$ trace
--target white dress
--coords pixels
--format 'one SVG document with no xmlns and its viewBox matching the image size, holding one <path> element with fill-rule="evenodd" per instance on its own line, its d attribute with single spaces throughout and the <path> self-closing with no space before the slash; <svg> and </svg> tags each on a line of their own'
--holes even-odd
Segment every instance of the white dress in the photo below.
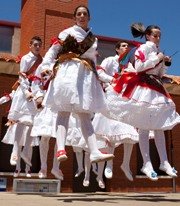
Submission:
<svg viewBox="0 0 180 206">
<path fill-rule="evenodd" d="M 47 107 L 45 107 L 35 115 L 32 129 L 31 130 L 31 136 L 34 137 L 40 136 L 43 137 L 51 137 L 56 138 L 57 122 L 57 112 L 52 111 L 51 108 Z"/>
<path fill-rule="evenodd" d="M 80 124 L 80 120 L 77 114 L 72 113 L 70 116 L 69 122 L 69 126 L 67 134 L 66 142 L 66 146 L 71 146 L 77 149 L 83 150 L 87 152 L 89 152 L 89 150 L 84 137 L 82 133 Z M 106 138 L 99 138 L 97 137 L 96 141 L 98 149 L 105 149 L 109 147 L 108 143 Z"/>
<path fill-rule="evenodd" d="M 57 132 L 56 134 L 57 126 L 57 121 L 58 113 L 48 107 L 44 107 L 41 111 L 36 114 L 34 118 L 34 123 L 31 132 L 31 136 L 34 137 L 40 136 L 44 138 L 49 137 L 57 138 Z M 69 124 L 67 133 L 66 144 L 68 146 L 80 147 L 81 148 L 87 147 L 86 144 L 85 139 L 81 137 L 83 136 L 81 130 L 80 126 L 80 122 L 79 118 L 77 114 L 72 113 L 70 116 L 69 120 Z"/>
<path fill-rule="evenodd" d="M 27 100 L 26 95 L 29 91 L 31 87 L 29 80 L 20 76 L 19 79 L 20 84 L 17 89 L 14 93 L 11 106 L 8 115 L 8 119 L 17 122 L 17 124 L 11 125 L 8 129 L 4 137 L 2 142 L 6 143 L 7 144 L 14 144 L 14 141 L 18 138 L 20 146 L 24 146 L 27 138 L 29 138 L 28 134 L 29 126 L 33 124 L 33 118 L 37 111 L 35 104 L 33 100 L 31 101 Z M 28 53 L 21 58 L 20 67 L 20 72 L 24 73 L 28 72 L 28 71 L 38 58 L 31 52 Z M 19 136 L 16 130 L 20 123 L 23 127 L 22 136 Z M 39 138 L 37 138 L 39 137 L 33 138 L 31 146 L 35 146 L 39 144 Z"/>
<path fill-rule="evenodd" d="M 33 126 L 31 130 L 31 136 L 34 137 L 40 136 L 49 138 L 50 137 L 56 138 L 57 122 L 57 116 L 58 116 L 56 111 L 51 109 L 51 107 L 45 106 L 38 109 L 36 114 L 34 117 Z M 42 79 L 42 76 L 43 70 L 42 63 L 38 68 L 35 73 L 35 81 L 32 82 L 32 87 L 31 85 L 33 96 L 37 97 L 35 98 L 41 97 L 45 97 L 45 99 L 47 94 L 48 96 L 48 91 L 50 88 L 53 81 L 49 81 L 51 78 L 51 73 L 44 74 Z M 55 61 L 49 66 L 51 67 L 47 68 L 45 68 L 52 72 Z M 46 87 L 45 85 L 50 85 Z"/>
<path fill-rule="evenodd" d="M 139 136 L 137 130 L 133 127 L 127 124 L 110 119 L 106 117 L 100 113 L 96 113 L 92 122 L 96 136 L 99 140 L 102 139 L 106 139 L 107 141 L 116 145 L 124 143 L 131 143 L 133 144 L 138 142 L 139 138 Z M 114 75 L 118 72 L 119 72 L 118 55 L 114 55 L 116 56 L 111 56 L 104 59 L 101 64 L 102 69 L 99 69 L 98 72 L 100 80 L 105 83 L 105 87 L 109 86 L 112 80 Z"/>
<path fill-rule="evenodd" d="M 66 146 L 70 146 L 78 148 L 81 148 L 83 150 L 87 149 L 87 145 L 82 133 L 81 129 L 80 120 L 77 114 L 72 113 L 70 116 L 69 121 L 69 125 L 67 133 L 66 144 Z"/>
<path fill-rule="evenodd" d="M 82 61 L 72 60 L 68 60 L 60 64 L 55 78 L 53 82 L 50 86 L 49 93 L 44 100 L 43 104 L 52 108 L 58 111 L 77 112 L 88 112 L 86 113 L 102 111 L 106 108 L 105 97 L 99 81 L 96 76 L 94 72 L 89 69 Z M 83 41 L 86 36 L 89 33 L 85 31 L 80 27 L 76 25 L 69 28 L 60 33 L 59 38 L 64 41 L 68 35 L 73 36 L 79 42 Z M 57 56 L 58 50 L 57 46 L 52 46 L 46 54 L 44 58 L 42 66 L 47 68 L 52 63 L 53 59 Z M 90 59 L 96 64 L 96 59 L 97 39 L 93 44 L 81 57 Z M 61 47 L 59 44 L 59 50 Z"/>
<path fill-rule="evenodd" d="M 15 124 L 10 125 L 7 130 L 6 133 L 1 142 L 6 143 L 4 144 L 9 144 L 13 145 L 17 137 L 16 138 L 16 134 L 20 139 L 19 144 L 20 146 L 24 146 L 26 141 L 27 135 L 29 128 L 29 127 L 25 125 L 21 125 L 23 126 L 23 129 L 22 134 L 17 134 L 16 130 L 19 123 L 15 123 Z M 13 90 L 10 94 L 4 95 L 4 96 L 0 98 L 0 104 L 3 104 L 13 99 L 14 97 L 15 91 Z M 32 146 L 38 146 L 39 144 L 39 139 L 37 136 L 35 139 L 34 137 L 31 145 Z"/>
<path fill-rule="evenodd" d="M 125 70 L 125 71 L 129 72 L 121 76 L 117 85 L 113 89 L 110 85 L 107 90 L 107 99 L 108 111 L 105 115 L 114 119 L 131 125 L 137 128 L 148 130 L 169 130 L 173 128 L 176 124 L 180 123 L 180 117 L 176 110 L 175 104 L 172 100 L 168 95 L 154 89 L 145 86 L 136 85 L 137 81 L 132 82 L 131 80 L 128 80 L 128 75 L 134 75 L 135 77 L 139 77 L 140 72 L 144 72 L 150 76 L 148 77 L 157 80 L 157 76 L 162 77 L 165 72 L 165 67 L 163 62 L 159 62 L 157 55 L 158 50 L 155 44 L 148 41 L 142 45 L 136 50 L 135 55 L 136 54 L 134 67 L 130 62 Z M 132 85 L 135 84 L 135 86 Z"/>
<path fill-rule="evenodd" d="M 34 119 L 34 123 L 31 132 L 31 136 L 35 137 L 40 136 L 44 138 L 49 137 L 57 138 L 57 132 L 56 134 L 57 126 L 57 121 L 58 113 L 54 111 L 50 110 L 52 109 L 48 107 L 44 107 L 39 113 L 37 113 Z M 83 149 L 87 149 L 87 145 L 85 140 L 82 134 L 80 123 L 80 120 L 77 114 L 72 113 L 71 115 L 70 115 L 68 128 L 66 141 L 65 145 Z"/>
<path fill-rule="evenodd" d="M 134 144 L 138 142 L 139 140 L 139 135 L 136 129 L 132 126 L 106 117 L 100 113 L 96 113 L 94 118 L 92 122 L 96 136 L 99 139 L 105 139 L 109 142 L 114 144 L 118 144 L 129 143 Z"/>
<path fill-rule="evenodd" d="M 29 126 L 23 125 L 23 130 L 21 134 L 18 134 L 16 130 L 17 130 L 17 127 L 19 123 L 15 123 L 15 124 L 9 126 L 3 139 L 2 140 L 3 143 L 8 144 L 14 145 L 14 143 L 18 135 L 19 142 L 19 146 L 25 146 L 26 138 L 28 138 L 30 137 L 26 134 L 28 134 Z M 38 137 L 34 137 L 32 141 L 31 146 L 38 146 L 39 144 L 39 139 Z"/>
<path fill-rule="evenodd" d="M 34 102 L 35 101 L 31 101 L 27 100 L 26 96 L 25 96 L 27 91 L 28 92 L 30 88 L 30 85 L 28 80 L 21 77 L 18 79 L 20 80 L 20 84 L 16 91 L 15 91 L 11 106 L 9 111 L 8 118 L 8 119 L 20 122 L 28 125 L 32 125 L 33 121 L 33 118 L 36 113 L 36 108 Z M 37 58 L 32 52 L 29 52 L 29 53 L 23 56 L 20 63 L 20 72 L 26 73 L 31 66 L 33 65 Z"/>
</svg>

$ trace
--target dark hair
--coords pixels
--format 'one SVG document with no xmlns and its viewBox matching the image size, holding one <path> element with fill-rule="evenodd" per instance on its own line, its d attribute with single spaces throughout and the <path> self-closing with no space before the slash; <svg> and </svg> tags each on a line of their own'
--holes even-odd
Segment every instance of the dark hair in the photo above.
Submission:
<svg viewBox="0 0 180 206">
<path fill-rule="evenodd" d="M 119 49 L 122 43 L 127 43 L 128 45 L 128 42 L 124 41 L 118 41 L 115 46 L 115 50 L 117 49 Z M 115 51 L 116 52 L 117 55 L 118 53 L 119 52 Z"/>
<path fill-rule="evenodd" d="M 39 36 L 35 36 L 31 38 L 30 43 L 31 45 L 35 40 L 40 42 L 41 44 L 42 42 L 42 41 L 40 37 Z"/>
<path fill-rule="evenodd" d="M 152 29 L 159 29 L 160 31 L 160 27 L 155 25 L 149 25 L 146 29 L 145 26 L 141 23 L 133 23 L 131 26 L 131 32 L 134 38 L 135 36 L 135 38 L 138 37 L 143 38 L 141 37 L 148 35 L 146 34 L 150 35 L 152 33 Z"/>
<path fill-rule="evenodd" d="M 89 17 L 90 17 L 90 12 L 87 6 L 83 5 L 79 5 L 79 6 L 75 8 L 73 16 L 75 17 L 78 9 L 81 7 L 82 7 L 86 9 Z"/>
</svg>

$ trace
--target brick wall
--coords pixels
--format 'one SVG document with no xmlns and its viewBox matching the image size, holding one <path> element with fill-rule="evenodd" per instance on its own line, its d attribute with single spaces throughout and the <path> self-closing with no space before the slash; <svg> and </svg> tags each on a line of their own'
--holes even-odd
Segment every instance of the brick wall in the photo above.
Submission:
<svg viewBox="0 0 180 206">
<path fill-rule="evenodd" d="M 12 90 L 11 89 L 12 85 L 14 84 L 17 79 L 18 78 L 14 75 L 4 74 L 0 74 L 0 97 L 1 97 L 7 93 L 11 93 Z M 10 106 L 10 102 L 7 103 L 0 106 L 0 130 L 1 132 L 2 122 L 2 117 L 7 116 L 7 113 Z"/>
<path fill-rule="evenodd" d="M 58 35 L 60 31 L 74 24 L 73 15 L 74 10 L 78 5 L 82 4 L 87 5 L 88 1 L 86 0 L 75 0 L 67 2 L 62 2 L 58 0 L 25 0 L 27 1 L 23 1 L 21 15 L 21 46 L 20 50 L 22 55 L 28 52 L 28 44 L 32 36 L 37 35 L 41 37 L 43 41 L 43 52 L 41 53 L 45 53 L 49 47 L 51 38 Z"/>
<path fill-rule="evenodd" d="M 174 165 L 178 172 L 179 171 L 178 175 L 179 177 L 176 180 L 176 187 L 177 191 L 179 191 L 180 193 L 180 175 L 179 175 L 180 171 L 180 125 L 178 125 L 174 127 L 171 134 L 172 136 L 172 159 L 173 157 L 172 161 L 174 164 Z M 174 95 L 173 94 L 173 99 L 176 104 L 177 112 L 180 113 L 180 96 Z"/>
<path fill-rule="evenodd" d="M 42 56 L 46 52 L 50 45 L 50 39 L 53 37 L 58 36 L 59 32 L 68 27 L 74 25 L 73 15 L 74 9 L 79 5 L 87 5 L 88 1 L 86 0 L 75 0 L 67 2 L 62 2 L 58 0 L 25 0 L 22 2 L 21 21 L 21 45 L 20 47 L 21 55 L 23 55 L 29 51 L 29 42 L 32 36 L 37 35 L 41 37 L 43 41 L 43 47 Z M 63 168 L 62 170 L 65 175 L 64 181 L 63 181 L 61 186 L 64 192 L 72 192 L 73 178 L 73 155 L 72 148 L 67 148 L 68 157 L 68 161 L 61 163 L 60 167 Z M 50 172 L 51 172 L 53 158 L 54 152 L 54 139 L 50 139 L 50 148 L 48 156 L 48 177 L 53 178 Z"/>
</svg>

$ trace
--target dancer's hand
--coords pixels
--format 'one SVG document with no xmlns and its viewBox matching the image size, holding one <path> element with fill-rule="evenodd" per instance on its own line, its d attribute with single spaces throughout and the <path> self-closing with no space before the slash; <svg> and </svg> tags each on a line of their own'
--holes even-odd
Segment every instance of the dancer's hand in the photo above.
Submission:
<svg viewBox="0 0 180 206">
<path fill-rule="evenodd" d="M 42 108 L 42 104 L 43 98 L 42 96 L 40 97 L 38 97 L 35 101 L 37 109 L 38 109 Z"/>
<path fill-rule="evenodd" d="M 158 53 L 159 62 L 162 62 L 160 61 L 164 60 L 164 55 L 161 51 L 160 53 Z"/>
<path fill-rule="evenodd" d="M 32 101 L 33 97 L 33 96 L 32 92 L 26 91 L 25 95 L 27 100 L 30 101 Z"/>
<path fill-rule="evenodd" d="M 41 74 L 42 81 L 46 81 L 48 79 L 52 76 L 52 71 L 48 69 L 46 69 L 42 71 Z"/>
</svg>

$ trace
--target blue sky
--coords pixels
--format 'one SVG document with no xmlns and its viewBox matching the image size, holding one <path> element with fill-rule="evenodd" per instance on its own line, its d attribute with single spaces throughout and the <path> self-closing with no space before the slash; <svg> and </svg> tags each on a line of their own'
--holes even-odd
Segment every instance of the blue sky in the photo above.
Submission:
<svg viewBox="0 0 180 206">
<path fill-rule="evenodd" d="M 170 55 L 177 51 L 179 51 L 173 58 L 171 68 L 170 66 L 167 73 L 180 76 L 180 1 L 178 0 L 167 1 L 163 0 L 150 0 L 152 1 L 138 0 L 134 1 L 134 0 L 125 1 L 121 0 L 89 0 L 89 7 L 91 14 L 91 18 L 90 25 L 93 29 L 93 32 L 98 35 L 120 38 L 131 40 L 135 40 L 132 36 L 130 30 L 130 25 L 135 22 L 142 22 L 146 26 L 153 24 L 160 26 L 162 34 L 162 37 L 160 46 L 162 51 L 165 51 L 165 54 Z M 0 20 L 4 20 L 11 21 L 20 22 L 20 8 L 21 0 L 2 0 L 0 8 Z"/>
</svg>

